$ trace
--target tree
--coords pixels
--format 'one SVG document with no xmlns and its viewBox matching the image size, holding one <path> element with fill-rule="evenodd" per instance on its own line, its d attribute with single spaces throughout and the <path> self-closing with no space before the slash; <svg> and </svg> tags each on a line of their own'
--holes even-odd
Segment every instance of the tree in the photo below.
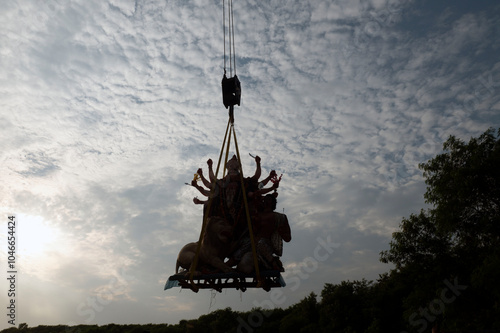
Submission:
<svg viewBox="0 0 500 333">
<path fill-rule="evenodd" d="M 364 279 L 360 281 L 342 281 L 339 285 L 326 284 L 321 293 L 322 299 L 320 305 L 320 319 L 321 327 L 330 332 L 363 332 L 368 328 L 372 321 L 372 315 L 371 311 L 372 307 L 371 282 Z"/>
<path fill-rule="evenodd" d="M 317 296 L 313 291 L 298 303 L 289 308 L 290 313 L 283 318 L 280 325 L 279 332 L 289 332 L 293 331 L 302 332 L 317 332 L 319 320 L 319 305 L 317 301 Z"/>
<path fill-rule="evenodd" d="M 401 332 L 404 326 L 403 317 L 403 299 L 410 293 L 413 288 L 404 283 L 404 279 L 396 274 L 391 274 L 385 273 L 380 275 L 376 282 L 372 286 L 371 299 L 372 310 L 369 312 L 372 319 L 370 326 L 364 332 L 369 333 L 374 332 Z"/>
<path fill-rule="evenodd" d="M 212 313 L 215 320 L 212 321 L 211 325 L 213 332 L 235 332 L 237 325 L 237 318 L 236 314 L 232 311 L 230 307 L 225 308 L 217 310 Z"/>
<path fill-rule="evenodd" d="M 444 152 L 427 162 L 420 164 L 428 188 L 424 196 L 426 203 L 432 204 L 432 208 L 403 219 L 400 225 L 400 230 L 394 233 L 389 250 L 381 252 L 381 262 L 393 262 L 396 268 L 392 273 L 404 278 L 415 288 L 405 299 L 407 319 L 418 317 L 427 305 L 438 304 L 440 309 L 434 311 L 435 315 L 425 317 L 428 322 L 441 322 L 443 326 L 452 328 L 459 322 L 461 329 L 469 328 L 473 329 L 498 328 L 500 315 L 500 289 L 497 282 L 500 277 L 500 253 L 498 246 L 500 239 L 500 129 L 496 132 L 490 129 L 477 138 L 471 138 L 468 144 L 452 136 L 443 144 Z M 461 284 L 463 289 L 452 302 L 441 305 L 439 295 L 445 295 L 444 288 L 453 282 Z"/>
<path fill-rule="evenodd" d="M 422 163 L 419 167 L 424 170 L 424 175 L 428 188 L 424 196 L 427 202 L 435 206 L 436 222 L 441 230 L 455 234 L 457 242 L 469 247 L 490 248 L 498 244 L 500 237 L 500 225 L 499 221 L 500 213 L 500 128 L 495 138 L 494 129 L 489 129 L 478 138 L 471 138 L 468 144 L 452 136 L 443 145 L 445 152 L 426 163 Z"/>
</svg>

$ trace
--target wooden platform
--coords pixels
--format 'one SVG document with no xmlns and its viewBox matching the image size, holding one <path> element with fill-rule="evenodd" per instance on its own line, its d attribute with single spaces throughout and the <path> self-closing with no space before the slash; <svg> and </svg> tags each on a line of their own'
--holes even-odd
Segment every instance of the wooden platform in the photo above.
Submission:
<svg viewBox="0 0 500 333">
<path fill-rule="evenodd" d="M 165 285 L 164 290 L 179 286 L 184 289 L 190 289 L 197 293 L 199 289 L 213 289 L 221 293 L 223 289 L 234 289 L 244 291 L 249 288 L 261 288 L 268 291 L 272 288 L 284 287 L 286 284 L 279 271 L 275 270 L 270 271 L 261 271 L 260 273 L 262 285 L 259 285 L 255 274 L 231 273 L 220 273 L 204 274 L 193 277 L 193 284 L 188 277 L 190 276 L 183 273 L 170 276 Z"/>
</svg>

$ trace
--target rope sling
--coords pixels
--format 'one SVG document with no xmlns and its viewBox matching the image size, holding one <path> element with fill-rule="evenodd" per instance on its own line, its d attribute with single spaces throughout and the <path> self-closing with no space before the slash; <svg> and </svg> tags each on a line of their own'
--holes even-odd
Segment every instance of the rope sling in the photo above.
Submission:
<svg viewBox="0 0 500 333">
<path fill-rule="evenodd" d="M 228 23 L 229 57 L 229 70 L 230 78 L 227 78 L 226 57 L 226 0 L 223 0 L 223 19 L 224 41 L 224 73 L 222 83 L 223 105 L 229 109 L 229 118 L 220 152 L 214 179 L 211 186 L 209 200 L 208 199 L 206 214 L 204 214 L 202 226 L 197 245 L 194 259 L 189 272 L 189 279 L 192 289 L 196 291 L 200 288 L 194 283 L 193 278 L 198 264 L 202 240 L 206 232 L 209 217 L 211 210 L 214 195 L 217 185 L 217 179 L 223 154 L 225 150 L 223 178 L 225 177 L 226 167 L 228 159 L 231 140 L 233 136 L 238 163 L 240 180 L 245 212 L 252 250 L 253 260 L 257 281 L 257 287 L 263 287 L 263 282 L 260 273 L 256 248 L 246 192 L 243 171 L 234 125 L 234 105 L 240 105 L 241 93 L 241 87 L 240 82 L 236 74 L 236 65 L 234 35 L 234 17 L 232 0 L 228 0 Z M 233 70 L 234 68 L 234 76 L 232 77 Z"/>
</svg>

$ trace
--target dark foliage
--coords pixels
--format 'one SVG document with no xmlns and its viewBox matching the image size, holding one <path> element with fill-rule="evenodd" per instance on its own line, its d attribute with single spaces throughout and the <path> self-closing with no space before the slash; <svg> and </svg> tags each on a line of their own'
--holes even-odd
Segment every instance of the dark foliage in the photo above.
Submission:
<svg viewBox="0 0 500 333">
<path fill-rule="evenodd" d="M 381 253 L 381 261 L 394 263 L 396 269 L 390 273 L 390 277 L 414 288 L 403 299 L 403 308 L 410 331 L 422 332 L 432 326 L 448 331 L 487 329 L 500 329 L 500 290 L 498 283 L 500 276 L 500 252 L 498 248 L 500 241 L 500 129 L 496 132 L 490 129 L 477 138 L 472 138 L 466 143 L 452 136 L 443 145 L 444 152 L 427 162 L 420 164 L 427 185 L 427 190 L 424 196 L 427 203 L 433 205 L 431 209 L 409 217 L 401 222 L 399 231 L 394 233 L 389 250 Z"/>
</svg>

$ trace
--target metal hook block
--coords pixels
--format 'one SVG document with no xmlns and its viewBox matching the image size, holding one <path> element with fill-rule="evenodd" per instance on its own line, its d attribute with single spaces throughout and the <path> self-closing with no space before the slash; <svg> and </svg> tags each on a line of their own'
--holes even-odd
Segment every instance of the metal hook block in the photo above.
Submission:
<svg viewBox="0 0 500 333">
<path fill-rule="evenodd" d="M 227 78 L 225 73 L 222 80 L 222 85 L 223 103 L 226 108 L 236 105 L 240 106 L 241 94 L 241 85 L 237 75 L 231 78 Z"/>
</svg>

